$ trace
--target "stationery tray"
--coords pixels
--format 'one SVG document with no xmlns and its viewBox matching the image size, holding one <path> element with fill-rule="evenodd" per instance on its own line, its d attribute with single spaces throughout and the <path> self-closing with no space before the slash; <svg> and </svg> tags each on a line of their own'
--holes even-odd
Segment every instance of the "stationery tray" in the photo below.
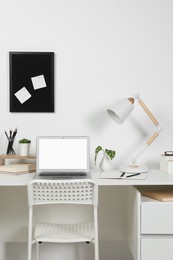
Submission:
<svg viewBox="0 0 173 260">
<path fill-rule="evenodd" d="M 122 172 L 118 171 L 108 171 L 106 172 L 100 172 L 98 176 L 99 179 L 119 179 L 132 180 L 136 179 L 134 180 L 139 180 L 146 179 L 148 174 L 146 173 L 142 173 L 138 174 L 134 173 L 125 173 L 123 174 Z"/>
</svg>

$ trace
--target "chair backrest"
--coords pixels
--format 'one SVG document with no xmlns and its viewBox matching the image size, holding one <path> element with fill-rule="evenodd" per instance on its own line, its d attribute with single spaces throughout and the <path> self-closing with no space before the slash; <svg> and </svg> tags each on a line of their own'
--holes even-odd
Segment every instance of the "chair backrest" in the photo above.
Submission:
<svg viewBox="0 0 173 260">
<path fill-rule="evenodd" d="M 32 207 L 33 205 L 50 204 L 90 204 L 97 206 L 98 204 L 98 188 L 94 181 L 89 179 L 84 179 L 86 180 L 35 180 L 31 181 L 28 185 L 28 201 L 29 207 Z"/>
</svg>

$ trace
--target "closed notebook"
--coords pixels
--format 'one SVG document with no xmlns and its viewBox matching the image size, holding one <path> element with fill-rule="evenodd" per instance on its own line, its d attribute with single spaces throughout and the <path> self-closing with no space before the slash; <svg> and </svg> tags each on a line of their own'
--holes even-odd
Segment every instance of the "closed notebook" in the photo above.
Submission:
<svg viewBox="0 0 173 260">
<path fill-rule="evenodd" d="M 0 166 L 0 172 L 18 173 L 23 172 L 28 172 L 35 171 L 36 169 L 36 165 L 34 164 L 11 164 L 9 165 L 4 165 Z"/>
<path fill-rule="evenodd" d="M 148 197 L 164 202 L 169 202 L 173 201 L 173 191 L 169 190 L 153 190 L 149 191 L 146 191 L 141 193 L 145 196 Z"/>
</svg>

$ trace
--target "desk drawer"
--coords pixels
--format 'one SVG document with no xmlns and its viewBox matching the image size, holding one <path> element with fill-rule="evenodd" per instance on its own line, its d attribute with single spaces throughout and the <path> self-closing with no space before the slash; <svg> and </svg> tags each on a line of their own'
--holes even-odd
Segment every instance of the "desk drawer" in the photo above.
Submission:
<svg viewBox="0 0 173 260">
<path fill-rule="evenodd" d="M 150 238 L 145 239 L 145 238 L 141 240 L 141 260 L 169 260 L 173 259 L 173 238 L 166 238 L 162 237 L 164 238 Z"/>
<path fill-rule="evenodd" d="M 173 205 L 171 202 L 170 204 L 161 202 L 163 203 L 159 203 L 143 204 L 141 206 L 141 233 L 144 234 L 173 234 Z"/>
</svg>

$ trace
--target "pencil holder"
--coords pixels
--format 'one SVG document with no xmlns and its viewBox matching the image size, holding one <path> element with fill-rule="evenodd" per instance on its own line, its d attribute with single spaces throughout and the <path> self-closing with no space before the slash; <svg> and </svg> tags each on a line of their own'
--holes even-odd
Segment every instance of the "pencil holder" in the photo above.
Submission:
<svg viewBox="0 0 173 260">
<path fill-rule="evenodd" d="M 15 131 L 10 130 L 9 132 L 9 136 L 5 130 L 5 134 L 8 141 L 7 149 L 6 154 L 15 154 L 15 152 L 13 148 L 13 146 L 16 134 L 17 134 L 17 129 L 13 130 Z"/>
</svg>

